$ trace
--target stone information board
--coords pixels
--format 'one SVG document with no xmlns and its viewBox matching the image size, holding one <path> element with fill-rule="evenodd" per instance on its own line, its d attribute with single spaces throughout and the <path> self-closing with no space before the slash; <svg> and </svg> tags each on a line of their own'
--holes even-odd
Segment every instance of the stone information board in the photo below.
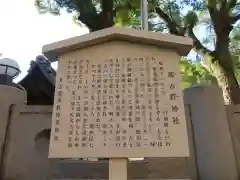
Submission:
<svg viewBox="0 0 240 180">
<path fill-rule="evenodd" d="M 171 63 L 158 57 L 124 57 L 112 58 L 99 61 L 92 59 L 70 59 L 64 64 L 68 66 L 61 69 L 57 76 L 55 98 L 55 104 L 53 114 L 53 122 L 50 147 L 50 157 L 78 158 L 84 157 L 169 157 L 188 156 L 188 150 L 186 134 L 186 125 L 184 113 L 184 106 L 182 100 L 182 91 L 180 87 L 180 80 L 178 67 L 171 68 Z"/>
</svg>

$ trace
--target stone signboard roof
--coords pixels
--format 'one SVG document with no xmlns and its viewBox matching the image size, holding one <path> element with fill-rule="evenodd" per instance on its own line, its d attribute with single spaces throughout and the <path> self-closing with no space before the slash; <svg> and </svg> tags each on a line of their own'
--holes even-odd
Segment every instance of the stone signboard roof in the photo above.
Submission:
<svg viewBox="0 0 240 180">
<path fill-rule="evenodd" d="M 52 62 L 57 61 L 58 56 L 67 52 L 73 51 L 77 49 L 86 48 L 90 46 L 115 40 L 126 41 L 134 43 L 138 43 L 152 45 L 157 46 L 163 48 L 168 48 L 173 49 L 180 54 L 178 55 L 184 56 L 188 54 L 192 47 L 192 39 L 180 36 L 170 35 L 154 32 L 146 31 L 142 31 L 130 28 L 111 27 L 105 29 L 87 34 L 56 42 L 43 46 L 42 51 L 45 56 Z"/>
</svg>

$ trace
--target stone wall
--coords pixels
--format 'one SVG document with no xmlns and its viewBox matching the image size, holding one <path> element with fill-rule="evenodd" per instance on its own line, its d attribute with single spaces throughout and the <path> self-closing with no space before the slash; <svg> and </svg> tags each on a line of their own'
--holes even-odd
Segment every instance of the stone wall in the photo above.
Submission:
<svg viewBox="0 0 240 180">
<path fill-rule="evenodd" d="M 9 137 L 9 129 L 11 128 L 12 124 L 12 119 L 14 119 L 13 115 L 16 110 L 20 108 L 24 105 L 25 99 L 25 94 L 19 89 L 17 89 L 13 87 L 4 86 L 0 85 L 0 143 L 1 147 L 0 152 L 0 175 L 1 179 L 4 175 L 5 165 L 5 158 L 7 151 L 7 146 L 10 140 Z"/>
<path fill-rule="evenodd" d="M 231 135 L 233 142 L 234 152 L 236 157 L 238 172 L 240 172 L 240 105 L 230 105 L 226 107 L 227 111 L 228 118 L 229 122 L 230 129 L 231 131 Z"/>
<path fill-rule="evenodd" d="M 38 143 L 37 135 L 43 132 L 51 127 L 51 112 L 52 107 L 42 106 L 26 106 L 14 111 L 11 126 L 9 132 L 9 140 L 6 154 L 5 155 L 5 168 L 4 176 L 8 178 L 20 180 L 45 180 L 49 176 L 48 172 L 49 164 L 47 160 L 48 144 L 48 140 L 40 139 Z"/>
<path fill-rule="evenodd" d="M 13 112 L 18 115 L 13 116 L 12 124 L 10 130 L 9 136 L 10 140 L 8 144 L 8 149 L 5 158 L 5 179 L 30 180 L 61 179 L 65 179 L 69 178 L 76 179 L 82 178 L 83 179 L 100 178 L 104 179 L 108 177 L 108 162 L 105 160 L 95 162 L 79 160 L 50 160 L 47 158 L 48 148 L 48 141 L 46 137 L 39 137 L 39 134 L 51 128 L 51 115 L 52 107 L 44 106 L 27 106 L 17 111 Z M 196 177 L 194 158 L 189 158 L 147 159 L 143 161 L 130 162 L 128 166 L 129 178 L 137 178 L 144 179 L 148 178 L 152 179 L 167 178 L 188 178 L 195 179 Z"/>
<path fill-rule="evenodd" d="M 238 179 L 238 175 L 240 164 L 240 122 L 240 106 L 224 106 L 221 92 L 218 88 L 210 86 L 195 86 L 184 91 L 184 97 L 190 149 L 191 154 L 189 158 L 168 158 L 146 159 L 142 161 L 128 162 L 128 171 L 129 179 L 193 179 L 233 180 Z M 10 180 L 31 180 L 90 179 L 107 179 L 108 175 L 108 162 L 104 160 L 94 162 L 79 160 L 54 160 L 48 159 L 49 134 L 51 126 L 52 106 L 24 106 L 24 95 L 21 91 L 12 89 L 10 90 L 5 87 L 0 87 L 1 99 L 0 117 L 1 129 L 0 133 L 1 153 L 5 155 L 1 157 L 1 179 Z M 6 127 L 9 123 L 9 128 Z"/>
</svg>

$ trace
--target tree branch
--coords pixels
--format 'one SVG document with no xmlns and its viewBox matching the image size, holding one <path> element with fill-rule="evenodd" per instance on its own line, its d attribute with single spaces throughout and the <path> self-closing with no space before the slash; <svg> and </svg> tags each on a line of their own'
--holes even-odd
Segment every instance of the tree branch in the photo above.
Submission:
<svg viewBox="0 0 240 180">
<path fill-rule="evenodd" d="M 227 2 L 223 1 L 221 5 L 222 5 L 219 11 L 216 7 L 208 7 L 209 12 L 216 35 L 216 46 L 215 50 L 217 54 L 218 54 L 225 50 L 228 50 L 229 40 L 229 33 L 232 31 L 233 27 L 232 23 L 231 22 L 231 18 L 229 15 L 229 10 Z M 220 59 L 218 56 L 220 55 L 215 56 L 217 57 L 215 58 Z M 219 60 L 219 63 L 221 63 L 221 60 Z"/>
<path fill-rule="evenodd" d="M 224 22 L 224 18 L 222 18 L 222 15 L 215 7 L 207 6 L 210 16 L 214 29 L 215 32 L 218 40 L 219 35 L 220 37 L 221 35 L 224 27 L 222 27 L 227 25 L 225 23 L 227 22 Z"/>
<path fill-rule="evenodd" d="M 100 30 L 102 26 L 101 21 L 101 16 L 100 18 L 99 14 L 95 13 L 91 12 L 93 13 L 85 12 L 80 12 L 80 15 L 78 16 L 78 20 L 85 24 L 89 29 L 91 32 L 95 31 Z"/>
<path fill-rule="evenodd" d="M 185 32 L 178 30 L 178 28 L 179 28 L 183 29 L 177 25 L 177 23 L 172 20 L 169 16 L 169 15 L 164 12 L 161 8 L 157 7 L 156 6 L 156 10 L 155 8 L 157 14 L 164 20 L 168 27 L 171 34 L 180 35 L 178 36 L 183 36 Z"/>
<path fill-rule="evenodd" d="M 193 28 L 189 28 L 188 30 L 188 34 L 190 38 L 192 38 L 194 46 L 196 50 L 201 52 L 205 54 L 211 54 L 214 52 L 204 46 L 203 45 L 198 39 L 195 35 L 193 31 Z"/>
<path fill-rule="evenodd" d="M 102 18 L 102 23 L 104 24 L 104 28 L 107 28 L 113 26 L 114 22 L 113 18 L 114 20 L 113 4 L 113 0 L 102 0 L 102 10 L 101 14 Z"/>
<path fill-rule="evenodd" d="M 114 24 L 113 21 L 114 12 L 113 9 L 113 0 L 109 1 L 110 0 L 102 0 L 102 4 L 101 2 L 102 7 L 102 11 L 99 13 L 97 13 L 97 11 L 92 1 L 86 1 L 88 2 L 87 4 L 83 3 L 79 3 L 77 5 L 76 3 L 77 9 L 80 13 L 79 17 L 78 15 L 78 20 L 85 24 L 89 29 L 91 32 L 100 30 L 105 28 L 110 27 Z"/>
<path fill-rule="evenodd" d="M 177 23 L 172 20 L 169 15 L 166 14 L 161 8 L 157 7 L 156 9 L 156 13 L 165 21 L 169 29 L 171 34 L 179 35 L 180 36 L 184 36 L 186 30 L 183 28 L 178 26 Z M 207 48 L 203 46 L 203 45 L 198 39 L 195 35 L 193 31 L 193 26 L 195 25 L 190 25 L 192 26 L 187 27 L 188 36 L 193 39 L 195 49 L 198 51 L 200 51 L 205 54 L 211 54 L 211 56 L 214 52 Z M 178 28 L 182 29 L 182 31 L 179 31 Z"/>
<path fill-rule="evenodd" d="M 81 14 L 78 16 L 78 20 L 85 24 L 89 29 L 91 31 L 95 31 L 100 30 L 102 25 L 101 24 L 101 18 L 99 14 L 98 14 L 96 9 L 92 1 L 89 1 L 86 3 L 78 1 L 77 0 L 75 5 L 74 3 L 75 9 Z"/>
</svg>

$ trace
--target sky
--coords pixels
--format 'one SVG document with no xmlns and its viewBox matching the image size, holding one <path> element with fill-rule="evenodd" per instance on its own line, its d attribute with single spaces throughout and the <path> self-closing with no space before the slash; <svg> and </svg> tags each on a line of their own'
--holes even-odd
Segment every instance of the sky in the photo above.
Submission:
<svg viewBox="0 0 240 180">
<path fill-rule="evenodd" d="M 55 16 L 48 14 L 40 15 L 34 5 L 34 0 L 0 0 L 0 53 L 3 53 L 3 57 L 7 57 L 16 60 L 19 64 L 22 72 L 20 76 L 15 80 L 18 81 L 24 77 L 27 73 L 30 66 L 30 61 L 35 59 L 35 57 L 41 53 L 42 46 L 49 43 L 88 33 L 88 31 L 86 28 L 82 28 L 72 22 L 71 15 L 63 12 L 61 16 Z M 56 68 L 56 63 L 52 66 Z"/>
</svg>

